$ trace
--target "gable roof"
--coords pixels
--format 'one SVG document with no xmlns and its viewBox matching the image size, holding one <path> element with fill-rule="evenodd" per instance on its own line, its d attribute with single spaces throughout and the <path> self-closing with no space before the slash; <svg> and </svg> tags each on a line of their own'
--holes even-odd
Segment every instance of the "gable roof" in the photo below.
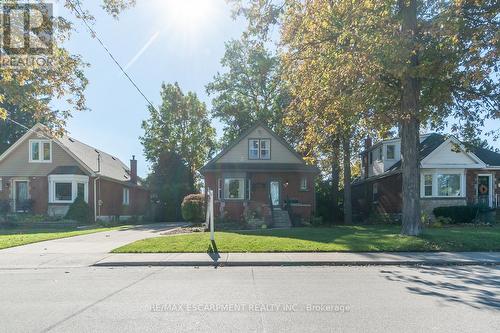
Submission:
<svg viewBox="0 0 500 333">
<path fill-rule="evenodd" d="M 93 176 L 99 176 L 122 182 L 128 182 L 131 180 L 129 167 L 116 157 L 85 144 L 64 134 L 62 137 L 55 137 L 49 133 L 47 127 L 41 124 L 37 124 L 29 130 L 18 140 L 5 151 L 0 157 L 0 162 L 4 159 L 23 142 L 35 133 L 49 140 L 51 140 L 57 144 L 80 164 L 87 173 Z M 68 169 L 60 169 L 56 168 L 53 172 L 68 172 Z M 100 158 L 100 163 L 97 162 Z"/>
<path fill-rule="evenodd" d="M 476 147 L 472 147 L 471 149 L 476 156 L 489 166 L 500 166 L 500 153 L 495 152 L 487 149 Z"/>
<path fill-rule="evenodd" d="M 445 136 L 437 133 L 433 133 L 428 135 L 426 139 L 420 143 L 419 160 L 422 161 L 445 142 L 449 139 Z M 470 147 L 470 152 L 478 158 L 488 166 L 500 166 L 500 154 L 486 149 L 475 147 Z M 400 160 L 386 171 L 392 171 L 401 168 L 402 161 Z M 455 139 L 454 141 L 461 142 Z"/>
<path fill-rule="evenodd" d="M 300 154 L 287 142 L 262 122 L 257 122 L 241 134 L 239 138 L 230 143 L 224 148 L 204 166 L 199 170 L 202 174 L 207 171 L 211 171 L 223 169 L 242 170 L 242 169 L 249 170 L 249 169 L 256 170 L 261 169 L 259 170 L 277 169 L 275 168 L 301 171 L 315 172 L 320 173 L 319 169 L 315 166 L 307 165 Z M 297 163 L 294 167 L 290 169 L 287 163 L 268 163 L 264 166 L 257 166 L 256 163 L 223 163 L 217 164 L 217 161 L 220 159 L 249 135 L 260 126 L 269 133 L 275 139 L 280 143 L 298 159 L 300 163 Z"/>
</svg>

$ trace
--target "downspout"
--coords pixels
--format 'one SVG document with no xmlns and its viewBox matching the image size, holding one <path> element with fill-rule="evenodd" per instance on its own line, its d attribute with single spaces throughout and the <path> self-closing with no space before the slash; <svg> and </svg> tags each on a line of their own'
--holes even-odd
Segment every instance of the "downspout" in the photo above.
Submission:
<svg viewBox="0 0 500 333">
<path fill-rule="evenodd" d="M 94 180 L 94 218 L 96 223 L 98 219 L 97 204 L 97 182 L 100 178 L 101 177 L 96 177 Z"/>
<path fill-rule="evenodd" d="M 98 219 L 97 199 L 97 182 L 100 178 L 98 175 L 94 180 L 94 219 L 96 223 Z M 97 165 L 98 169 L 96 173 L 100 175 L 101 167 L 100 153 L 96 150 L 97 154 L 98 152 L 97 161 Z"/>
</svg>

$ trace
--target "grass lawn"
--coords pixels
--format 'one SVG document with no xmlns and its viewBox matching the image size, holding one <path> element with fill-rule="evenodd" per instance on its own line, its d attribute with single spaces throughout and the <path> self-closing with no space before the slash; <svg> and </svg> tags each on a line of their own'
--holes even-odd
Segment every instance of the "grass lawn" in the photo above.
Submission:
<svg viewBox="0 0 500 333">
<path fill-rule="evenodd" d="M 123 227 L 116 227 L 108 228 L 97 226 L 89 226 L 89 228 L 83 229 L 78 229 L 74 227 L 60 228 L 36 228 L 24 227 L 0 229 L 0 249 L 18 246 L 42 241 L 63 238 L 94 233 L 97 232 L 119 229 Z"/>
<path fill-rule="evenodd" d="M 500 251 L 500 227 L 454 227 L 427 229 L 420 237 L 409 237 L 399 235 L 400 227 L 391 225 L 378 225 L 376 226 L 339 226 L 328 228 L 299 228 L 275 230 L 242 231 L 232 232 L 216 232 L 216 246 L 219 252 L 309 252 L 352 251 L 358 252 L 369 251 Z M 112 251 L 116 253 L 160 253 L 183 252 L 212 252 L 212 248 L 209 238 L 209 233 L 205 232 L 158 237 L 135 242 Z"/>
</svg>

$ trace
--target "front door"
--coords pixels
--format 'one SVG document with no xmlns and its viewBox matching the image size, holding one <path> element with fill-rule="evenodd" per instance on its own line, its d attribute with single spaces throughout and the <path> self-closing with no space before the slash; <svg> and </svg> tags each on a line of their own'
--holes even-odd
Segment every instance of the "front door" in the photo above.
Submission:
<svg viewBox="0 0 500 333">
<path fill-rule="evenodd" d="M 18 212 L 23 210 L 25 206 L 27 200 L 29 199 L 28 194 L 28 182 L 26 181 L 16 181 L 15 184 L 15 208 Z"/>
<path fill-rule="evenodd" d="M 481 205 L 487 206 L 491 206 L 490 198 L 491 196 L 491 190 L 490 186 L 491 180 L 491 175 L 479 175 L 478 178 L 477 192 L 478 198 L 478 203 Z"/>
<path fill-rule="evenodd" d="M 279 207 L 280 205 L 280 182 L 276 181 L 271 181 L 270 184 L 270 193 L 272 205 L 274 207 Z"/>
</svg>

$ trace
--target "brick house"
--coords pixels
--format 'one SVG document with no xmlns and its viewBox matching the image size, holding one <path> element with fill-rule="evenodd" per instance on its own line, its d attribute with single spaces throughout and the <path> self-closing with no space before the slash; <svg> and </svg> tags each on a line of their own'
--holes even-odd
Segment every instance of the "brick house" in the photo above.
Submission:
<svg viewBox="0 0 500 333">
<path fill-rule="evenodd" d="M 17 141 L 0 156 L 0 200 L 9 200 L 11 212 L 19 212 L 27 210 L 26 203 L 29 202 L 30 210 L 35 214 L 54 216 L 64 216 L 77 196 L 82 196 L 89 205 L 92 215 L 96 220 L 127 219 L 128 217 L 144 215 L 149 202 L 149 192 L 141 184 L 137 174 L 137 161 L 133 157 L 129 167 L 115 157 L 76 140 L 66 135 L 54 138 L 42 124 L 37 124 Z"/>
<path fill-rule="evenodd" d="M 223 216 L 232 220 L 242 220 L 246 210 L 257 210 L 261 212 L 261 217 L 270 225 L 287 227 L 291 225 L 290 216 L 305 220 L 309 220 L 315 209 L 315 192 L 314 183 L 319 171 L 317 167 L 306 164 L 303 159 L 292 147 L 265 125 L 261 124 L 255 124 L 203 167 L 200 171 L 204 177 L 206 189 L 213 189 L 215 198 L 215 217 Z"/>
<path fill-rule="evenodd" d="M 476 147 L 467 147 L 453 136 L 447 136 L 434 133 L 420 136 L 420 171 L 421 175 L 420 188 L 422 210 L 427 216 L 432 217 L 432 211 L 435 207 L 474 204 L 480 203 L 493 208 L 500 206 L 500 154 L 489 150 Z M 402 141 L 398 138 L 378 142 L 373 146 L 370 139 L 365 140 L 365 149 L 360 155 L 362 166 L 362 176 L 353 182 L 352 189 L 353 210 L 366 217 L 374 213 L 394 215 L 400 215 L 402 208 L 402 183 L 400 150 Z"/>
</svg>

